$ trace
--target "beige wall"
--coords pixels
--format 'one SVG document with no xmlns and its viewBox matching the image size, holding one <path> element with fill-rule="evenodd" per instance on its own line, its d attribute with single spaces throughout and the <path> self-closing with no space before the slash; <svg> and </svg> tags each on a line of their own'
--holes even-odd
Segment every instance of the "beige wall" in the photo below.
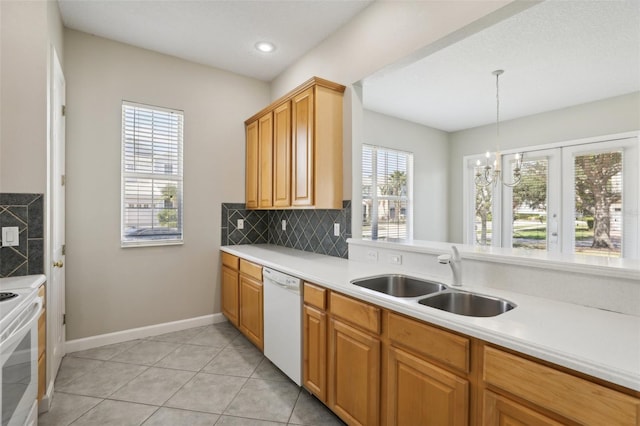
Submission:
<svg viewBox="0 0 640 426">
<path fill-rule="evenodd" d="M 48 71 L 51 45 L 55 47 L 62 61 L 63 42 L 62 37 L 63 28 L 57 1 L 51 0 L 43 1 L 1 0 L 0 5 L 0 192 L 46 193 L 47 148 L 48 134 Z"/>
<path fill-rule="evenodd" d="M 0 69 L 0 121 L 0 192 L 44 192 L 46 185 L 46 168 L 47 56 L 47 8 L 45 2 L 7 1 L 0 1 L 1 16 L 0 39 L 1 64 Z"/>
<path fill-rule="evenodd" d="M 65 37 L 67 96 L 67 338 L 72 339 L 205 315 L 220 312 L 219 289 L 219 255 L 221 202 L 244 202 L 244 120 L 269 103 L 269 87 L 266 83 L 67 29 Z M 122 100 L 126 100 L 184 110 L 184 246 L 120 249 L 120 133 Z"/>
<path fill-rule="evenodd" d="M 535 146 L 597 136 L 640 130 L 640 92 L 629 94 L 558 110 L 507 121 L 500 123 L 501 149 L 506 150 L 529 146 Z M 467 155 L 480 154 L 493 148 L 478 141 L 495 140 L 495 124 L 455 132 L 450 134 L 451 147 L 449 163 L 449 191 L 452 195 L 449 199 L 449 237 L 452 242 L 461 243 L 463 239 L 462 230 L 463 213 L 462 209 L 463 201 L 462 193 L 463 183 L 463 157 Z"/>
<path fill-rule="evenodd" d="M 371 111 L 364 110 L 364 143 L 401 150 L 413 153 L 414 161 L 414 172 L 413 239 L 440 241 L 447 241 L 447 225 L 448 217 L 446 210 L 448 195 L 448 164 L 449 152 L 448 133 L 443 131 Z M 360 203 L 361 198 L 360 194 L 354 194 L 353 201 L 354 205 Z"/>
</svg>

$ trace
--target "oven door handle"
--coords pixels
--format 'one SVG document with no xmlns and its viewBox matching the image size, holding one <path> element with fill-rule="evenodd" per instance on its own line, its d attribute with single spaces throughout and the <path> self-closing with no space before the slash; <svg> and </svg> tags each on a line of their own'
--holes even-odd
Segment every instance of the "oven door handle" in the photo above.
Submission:
<svg viewBox="0 0 640 426">
<path fill-rule="evenodd" d="M 0 353 L 5 348 L 11 346 L 14 342 L 20 338 L 24 330 L 30 328 L 33 321 L 37 320 L 42 311 L 43 302 L 41 297 L 37 297 L 34 303 L 35 310 L 34 314 L 26 321 L 22 321 L 21 327 L 15 331 L 4 341 L 0 343 Z"/>
</svg>

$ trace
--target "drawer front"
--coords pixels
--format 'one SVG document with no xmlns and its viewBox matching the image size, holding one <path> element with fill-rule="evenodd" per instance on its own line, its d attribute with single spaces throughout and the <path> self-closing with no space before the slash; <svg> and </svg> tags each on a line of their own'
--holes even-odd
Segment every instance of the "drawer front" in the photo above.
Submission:
<svg viewBox="0 0 640 426">
<path fill-rule="evenodd" d="M 432 327 L 421 322 L 391 313 L 389 315 L 389 337 L 392 342 L 438 361 L 445 365 L 464 373 L 470 372 L 470 344 L 469 339 Z"/>
<path fill-rule="evenodd" d="M 239 266 L 239 258 L 235 256 L 225 252 L 221 252 L 221 254 L 222 264 L 226 266 L 235 270 L 238 270 Z"/>
<path fill-rule="evenodd" d="M 379 308 L 350 298 L 337 293 L 330 292 L 330 310 L 331 314 L 339 317 L 349 322 L 373 333 L 380 334 L 381 330 L 381 313 Z"/>
<path fill-rule="evenodd" d="M 576 422 L 587 425 L 640 425 L 640 400 L 594 383 L 497 349 L 485 346 L 483 376 L 485 382 Z"/>
<path fill-rule="evenodd" d="M 252 277 L 262 282 L 262 266 L 248 261 L 244 259 L 240 259 L 240 272 L 244 274 Z"/>
<path fill-rule="evenodd" d="M 305 282 L 304 285 L 304 303 L 315 307 L 322 310 L 326 310 L 326 296 L 327 290 L 321 287 Z"/>
</svg>

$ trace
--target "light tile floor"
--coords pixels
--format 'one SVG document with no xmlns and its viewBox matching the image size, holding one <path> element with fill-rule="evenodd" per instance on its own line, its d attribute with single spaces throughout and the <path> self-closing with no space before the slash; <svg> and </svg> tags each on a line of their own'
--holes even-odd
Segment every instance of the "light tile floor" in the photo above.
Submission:
<svg viewBox="0 0 640 426">
<path fill-rule="evenodd" d="M 55 383 L 55 390 L 50 411 L 40 415 L 39 426 L 95 425 L 134 426 L 174 426 L 249 425 L 253 426 L 286 425 L 344 425 L 341 421 L 316 399 L 297 386 L 268 360 L 243 336 L 230 323 L 221 323 L 97 348 L 69 354 L 64 358 Z"/>
</svg>

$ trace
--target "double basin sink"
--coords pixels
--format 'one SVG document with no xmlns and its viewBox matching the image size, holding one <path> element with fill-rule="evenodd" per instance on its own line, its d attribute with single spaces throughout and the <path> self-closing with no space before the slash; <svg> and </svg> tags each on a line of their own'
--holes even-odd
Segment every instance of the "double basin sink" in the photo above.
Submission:
<svg viewBox="0 0 640 426">
<path fill-rule="evenodd" d="M 515 308 L 515 304 L 503 299 L 462 291 L 454 290 L 440 283 L 406 276 L 399 274 L 384 275 L 354 280 L 350 282 L 358 286 L 399 298 L 421 298 L 417 300 L 419 304 L 460 315 L 475 317 L 491 317 L 499 315 Z"/>
</svg>

